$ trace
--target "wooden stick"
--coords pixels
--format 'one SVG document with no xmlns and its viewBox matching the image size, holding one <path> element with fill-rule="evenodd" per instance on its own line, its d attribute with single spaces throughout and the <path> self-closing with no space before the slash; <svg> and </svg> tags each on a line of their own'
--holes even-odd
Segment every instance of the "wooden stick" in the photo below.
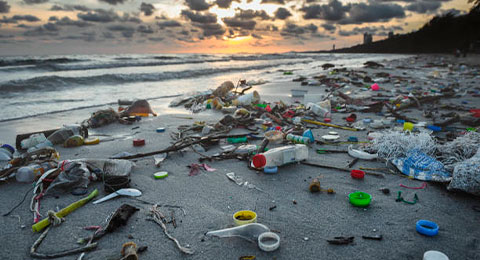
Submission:
<svg viewBox="0 0 480 260">
<path fill-rule="evenodd" d="M 358 129 L 347 127 L 337 125 L 333 124 L 325 123 L 317 121 L 305 119 L 302 119 L 302 121 L 308 123 L 318 125 L 332 127 L 341 129 L 345 130 L 354 131 L 358 131 Z"/>
<path fill-rule="evenodd" d="M 343 168 L 334 166 L 324 165 L 316 163 L 306 161 L 302 161 L 301 164 L 317 167 L 324 168 L 333 169 L 342 171 L 346 172 L 350 172 L 351 170 L 352 169 Z M 372 175 L 378 177 L 385 177 L 384 174 L 380 173 L 370 172 L 365 172 L 365 174 Z"/>
</svg>

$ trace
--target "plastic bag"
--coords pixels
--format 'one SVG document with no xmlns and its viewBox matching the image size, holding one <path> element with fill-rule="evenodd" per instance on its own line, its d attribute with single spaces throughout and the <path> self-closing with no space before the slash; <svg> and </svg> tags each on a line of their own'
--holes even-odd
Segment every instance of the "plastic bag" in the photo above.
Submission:
<svg viewBox="0 0 480 260">
<path fill-rule="evenodd" d="M 415 149 L 408 152 L 405 157 L 393 159 L 392 162 L 402 173 L 411 177 L 418 180 L 428 181 L 443 182 L 448 182 L 452 179 L 452 175 L 445 169 L 443 164 L 435 159 L 429 156 L 417 149 Z"/>
</svg>

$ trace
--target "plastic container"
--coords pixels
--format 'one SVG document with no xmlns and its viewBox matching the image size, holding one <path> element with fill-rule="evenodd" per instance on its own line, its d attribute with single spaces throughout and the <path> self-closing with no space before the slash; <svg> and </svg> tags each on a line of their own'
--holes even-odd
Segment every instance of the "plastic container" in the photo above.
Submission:
<svg viewBox="0 0 480 260">
<path fill-rule="evenodd" d="M 448 256 L 443 253 L 439 251 L 433 250 L 429 250 L 431 251 L 427 251 L 424 253 L 423 260 L 449 260 Z"/>
<path fill-rule="evenodd" d="M 351 193 L 348 195 L 350 203 L 355 206 L 358 207 L 366 207 L 370 205 L 371 199 L 371 195 L 367 193 L 359 191 L 353 193 Z"/>
<path fill-rule="evenodd" d="M 13 158 L 13 154 L 15 151 L 15 149 L 11 146 L 7 144 L 3 144 L 0 148 L 0 161 L 8 161 L 12 159 Z"/>
<path fill-rule="evenodd" d="M 293 143 L 302 144 L 307 144 L 311 141 L 309 137 L 301 136 L 290 134 L 289 133 L 286 137 L 286 139 L 293 142 Z"/>
<path fill-rule="evenodd" d="M 239 97 L 236 99 L 232 101 L 232 104 L 236 106 L 241 105 L 249 105 L 252 103 L 259 103 L 260 101 L 260 96 L 258 92 L 257 91 L 253 91 L 253 92 Z"/>
<path fill-rule="evenodd" d="M 233 219 L 236 226 L 239 226 L 252 223 L 256 223 L 257 221 L 257 215 L 255 212 L 248 210 L 244 210 L 234 213 L 233 218 Z"/>
<path fill-rule="evenodd" d="M 280 166 L 291 163 L 298 162 L 304 160 L 308 158 L 308 146 L 301 144 L 295 144 L 297 145 L 292 145 L 270 149 L 270 150 L 264 153 L 255 155 L 252 159 L 253 165 L 257 168 L 269 167 Z"/>
<path fill-rule="evenodd" d="M 40 164 L 34 164 L 27 166 L 21 167 L 17 170 L 15 175 L 18 182 L 30 183 L 36 180 L 43 174 L 47 171 L 53 168 L 53 165 L 47 162 Z"/>
</svg>

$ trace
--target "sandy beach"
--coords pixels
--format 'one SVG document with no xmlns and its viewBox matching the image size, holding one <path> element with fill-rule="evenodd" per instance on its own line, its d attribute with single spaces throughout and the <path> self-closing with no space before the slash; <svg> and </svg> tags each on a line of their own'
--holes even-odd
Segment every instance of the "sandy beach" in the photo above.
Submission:
<svg viewBox="0 0 480 260">
<path fill-rule="evenodd" d="M 89 203 L 68 215 L 60 226 L 52 228 L 40 247 L 38 252 L 53 252 L 74 248 L 78 239 L 90 236 L 93 232 L 84 230 L 86 226 L 103 225 L 110 214 L 125 203 L 139 208 L 125 226 L 99 240 L 97 249 L 86 254 L 84 259 L 119 259 L 123 242 L 133 241 L 139 246 L 149 246 L 139 259 L 238 259 L 243 256 L 254 256 L 258 259 L 422 259 L 424 251 L 435 250 L 443 252 L 451 259 L 480 259 L 479 198 L 468 193 L 448 191 L 445 184 L 427 182 L 426 188 L 414 190 L 398 186 L 419 187 L 425 182 L 411 179 L 402 174 L 380 171 L 385 177 L 366 175 L 363 180 L 352 179 L 349 172 L 298 164 L 279 167 L 278 173 L 270 174 L 250 169 L 247 162 L 231 159 L 204 163 L 217 170 L 210 172 L 201 170 L 196 176 L 189 176 L 189 165 L 196 163 L 201 156 L 188 147 L 179 152 L 169 153 L 167 159 L 157 169 L 151 156 L 132 160 L 137 164 L 131 172 L 131 187 L 142 191 L 141 201 L 131 198 L 121 197 L 96 205 Z M 171 135 L 178 131 L 179 126 L 201 121 L 211 124 L 217 123 L 225 115 L 215 109 L 193 113 L 181 106 L 173 108 L 167 106 L 174 98 L 165 98 L 150 101 L 158 116 L 145 118 L 131 125 L 113 124 L 89 130 L 89 135 L 100 137 L 100 144 L 70 148 L 55 146 L 62 160 L 89 158 L 106 159 L 120 152 L 143 153 L 164 149 L 172 143 Z M 427 90 L 458 82 L 457 97 L 441 99 L 440 103 L 480 108 L 480 98 L 466 91 L 478 91 L 480 80 L 479 56 L 471 56 L 465 59 L 439 55 L 421 55 L 390 61 L 379 61 L 385 68 L 362 68 L 360 63 L 354 70 L 364 71 L 373 78 L 375 73 L 386 72 L 390 78 L 404 77 L 409 86 L 400 87 L 405 91 L 410 85 Z M 29 207 L 32 192 L 28 192 L 25 202 L 7 217 L 2 217 L 0 247 L 4 259 L 29 259 L 30 246 L 40 236 L 31 229 L 33 219 Z M 205 236 L 206 232 L 234 226 L 232 215 L 239 210 L 251 210 L 257 213 L 257 222 L 266 225 L 281 238 L 279 250 L 264 253 L 256 244 L 239 238 L 218 238 Z M 15 144 L 15 135 L 60 127 L 64 124 L 79 123 L 97 109 L 89 108 L 0 123 L 0 143 Z M 308 94 L 328 94 L 322 86 L 304 86 L 291 80 L 299 76 L 294 71 L 289 81 L 269 83 L 252 87 L 260 94 L 262 100 L 269 103 L 282 101 L 288 104 L 303 103 L 302 98 L 291 98 L 291 89 L 308 90 Z M 164 234 L 161 227 L 148 219 L 150 205 L 143 202 L 179 206 L 159 208 L 168 218 L 174 213 L 177 227 L 167 223 L 167 230 L 183 245 L 195 251 L 193 255 L 184 255 Z M 18 182 L 13 179 L 0 183 L 0 213 L 5 213 L 20 202 L 32 185 Z M 309 147 L 308 161 L 344 168 L 354 159 L 346 153 L 317 154 L 317 148 L 346 150 L 348 144 L 334 146 L 314 144 Z M 363 131 L 350 131 L 306 124 L 317 140 L 330 131 L 336 131 L 343 142 L 353 135 L 360 141 L 367 141 L 367 132 L 380 130 L 368 128 Z M 41 203 L 41 213 L 45 215 L 48 210 L 56 211 L 81 198 L 67 193 L 45 196 Z M 373 195 L 371 205 L 366 208 L 353 207 L 348 201 L 348 194 L 360 190 Z M 416 232 L 415 223 L 422 219 L 434 221 L 440 227 L 438 236 L 428 237 Z M 319 178 L 322 188 L 332 188 L 336 194 L 310 193 L 308 187 L 313 178 Z M 359 160 L 352 168 L 385 168 L 385 162 Z M 388 111 L 384 107 L 383 114 L 356 112 L 357 120 L 386 118 Z M 423 121 L 430 122 L 418 108 L 411 108 L 401 114 Z M 231 172 L 259 189 L 236 185 L 225 176 Z M 326 240 L 341 236 L 354 238 L 354 242 L 348 245 L 331 245 Z M 354 96 L 370 93 L 348 83 L 341 92 Z M 388 97 L 395 96 L 393 81 L 382 83 L 380 93 Z M 346 125 L 345 119 L 350 113 L 333 112 L 331 120 L 333 124 Z M 98 189 L 100 198 L 106 195 L 101 182 L 92 182 L 88 187 L 89 192 Z M 223 140 L 203 153 L 211 156 L 222 151 L 220 147 L 228 144 Z M 310 74 L 349 78 L 346 73 L 331 74 L 319 68 Z M 418 200 L 414 205 L 396 201 L 398 190 L 410 202 L 416 193 Z M 165 179 L 153 179 L 153 172 L 166 171 L 170 174 Z M 145 138 L 146 145 L 139 147 L 132 146 L 132 139 Z M 229 134 L 249 133 L 247 129 L 235 128 Z M 382 236 L 381 240 L 362 239 L 362 236 Z M 453 126 L 464 129 L 469 127 L 456 122 Z M 163 126 L 167 131 L 160 133 L 154 131 Z M 390 189 L 390 194 L 383 194 L 382 188 Z M 77 255 L 57 259 L 77 259 Z M 259 144 L 262 140 L 255 140 L 248 143 Z M 433 77 L 435 70 L 441 76 Z M 452 65 L 443 68 L 440 64 Z M 258 129 L 260 136 L 265 131 Z"/>
</svg>

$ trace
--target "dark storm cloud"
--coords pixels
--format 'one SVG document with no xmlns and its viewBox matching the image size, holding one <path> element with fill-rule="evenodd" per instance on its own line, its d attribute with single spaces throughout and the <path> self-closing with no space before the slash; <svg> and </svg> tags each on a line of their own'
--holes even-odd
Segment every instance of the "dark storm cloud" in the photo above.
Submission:
<svg viewBox="0 0 480 260">
<path fill-rule="evenodd" d="M 288 9 L 281 7 L 277 9 L 274 14 L 276 16 L 274 17 L 282 20 L 284 20 L 286 19 L 292 15 Z"/>
<path fill-rule="evenodd" d="M 99 1 L 109 3 L 107 4 L 113 5 L 122 4 L 126 1 L 124 0 L 99 0 Z"/>
<path fill-rule="evenodd" d="M 203 30 L 203 36 L 207 37 L 212 36 L 220 36 L 224 34 L 226 30 L 220 24 L 216 23 L 208 23 L 204 24 L 198 24 L 197 26 Z"/>
<path fill-rule="evenodd" d="M 137 27 L 137 31 L 141 33 L 150 34 L 154 33 L 154 31 L 150 25 L 140 25 Z"/>
<path fill-rule="evenodd" d="M 28 5 L 31 5 L 45 3 L 49 1 L 50 0 L 23 0 L 24 3 Z"/>
<path fill-rule="evenodd" d="M 8 2 L 4 1 L 0 1 L 0 13 L 8 13 L 10 10 L 10 4 L 9 6 Z"/>
<path fill-rule="evenodd" d="M 337 29 L 336 28 L 334 25 L 328 24 L 322 24 L 321 27 L 322 27 L 326 30 L 332 32 L 333 32 Z"/>
<path fill-rule="evenodd" d="M 24 32 L 24 35 L 27 36 L 56 36 L 60 30 L 60 28 L 56 25 L 53 23 L 48 23 L 41 26 L 35 27 L 34 29 Z"/>
<path fill-rule="evenodd" d="M 370 22 L 387 21 L 393 18 L 405 18 L 405 13 L 403 9 L 400 5 L 394 4 L 370 4 L 360 3 L 358 4 L 352 4 L 349 13 L 349 18 L 339 22 L 345 24 L 358 24 L 366 22 Z"/>
<path fill-rule="evenodd" d="M 90 22 L 97 22 L 106 23 L 115 21 L 119 19 L 118 15 L 112 11 L 108 11 L 100 9 L 94 11 L 90 11 L 86 13 L 81 13 L 77 14 L 77 17 L 82 20 Z"/>
<path fill-rule="evenodd" d="M 216 3 L 218 7 L 223 8 L 225 9 L 230 7 L 232 2 L 234 1 L 239 2 L 241 1 L 239 0 L 218 0 L 214 3 Z"/>
<path fill-rule="evenodd" d="M 91 9 L 85 6 L 81 5 L 64 5 L 62 6 L 58 5 L 54 5 L 49 9 L 52 11 L 81 11 L 86 12 L 91 11 Z"/>
<path fill-rule="evenodd" d="M 240 19 L 244 19 L 244 20 L 257 18 L 257 17 L 261 19 L 262 20 L 268 20 L 272 18 L 263 10 L 257 10 L 257 11 L 250 9 L 245 10 L 237 8 L 236 11 L 237 11 L 234 17 Z"/>
<path fill-rule="evenodd" d="M 261 2 L 262 4 L 266 3 L 277 4 L 285 4 L 285 1 L 283 0 L 262 0 Z"/>
<path fill-rule="evenodd" d="M 120 24 L 116 25 L 112 25 L 107 27 L 108 30 L 116 32 L 121 32 L 124 37 L 127 38 L 131 38 L 133 35 L 135 31 L 135 28 L 127 25 L 123 25 Z"/>
<path fill-rule="evenodd" d="M 192 22 L 203 23 L 205 24 L 210 23 L 216 23 L 217 19 L 217 17 L 216 15 L 211 13 L 207 13 L 203 14 L 198 12 L 194 12 L 187 10 L 182 10 L 181 15 L 186 17 L 190 19 Z"/>
<path fill-rule="evenodd" d="M 331 0 L 328 4 L 324 5 L 320 5 L 314 4 L 315 5 L 306 6 L 300 9 L 304 14 L 304 19 L 322 19 L 330 21 L 337 21 L 342 19 L 345 17 L 346 13 L 350 8 L 350 5 L 345 6 L 340 2 L 336 0 Z"/>
<path fill-rule="evenodd" d="M 155 8 L 152 4 L 144 3 L 142 2 L 140 7 L 140 11 L 144 13 L 146 15 L 144 16 L 148 16 L 152 15 L 155 9 Z"/>
<path fill-rule="evenodd" d="M 235 17 L 228 18 L 227 16 L 227 18 L 223 18 L 222 20 L 227 26 L 231 27 L 238 28 L 246 30 L 253 30 L 256 24 L 257 23 L 253 20 L 246 20 Z"/>
<path fill-rule="evenodd" d="M 37 17 L 32 15 L 15 15 L 9 18 L 8 19 L 5 15 L 0 21 L 0 23 L 6 23 L 4 24 L 13 23 L 18 23 L 18 21 L 35 22 L 39 21 L 41 20 Z"/>
<path fill-rule="evenodd" d="M 123 22 L 129 22 L 138 23 L 142 23 L 143 21 L 137 17 L 131 16 L 131 15 L 127 13 L 126 12 L 123 16 L 118 19 L 118 21 Z"/>
<path fill-rule="evenodd" d="M 171 27 L 180 27 L 181 25 L 181 23 L 175 20 L 164 20 L 166 21 L 161 21 L 157 22 L 157 24 L 160 28 Z"/>
<path fill-rule="evenodd" d="M 191 10 L 200 11 L 208 10 L 209 9 L 211 5 L 209 4 L 204 0 L 185 0 L 186 4 Z"/>
<path fill-rule="evenodd" d="M 84 21 L 77 20 L 73 20 L 66 16 L 60 19 L 59 19 L 55 16 L 49 18 L 49 21 L 55 21 L 55 24 L 59 26 L 74 26 L 83 28 L 84 27 L 92 26 L 92 24 Z"/>
<path fill-rule="evenodd" d="M 441 5 L 441 3 L 437 2 L 429 2 L 419 1 L 421 2 L 416 2 L 411 4 L 407 6 L 406 7 L 407 10 L 418 13 L 424 13 L 436 11 Z"/>
<path fill-rule="evenodd" d="M 305 25 L 306 26 L 301 26 L 291 23 L 287 23 L 282 29 L 280 32 L 281 35 L 287 37 L 300 37 L 304 34 L 312 33 L 316 33 L 318 29 L 318 27 L 313 24 Z"/>
<path fill-rule="evenodd" d="M 366 22 L 370 22 L 387 21 L 393 18 L 405 18 L 405 13 L 402 7 L 397 4 L 380 4 L 375 2 L 348 4 L 344 5 L 337 0 L 331 0 L 327 5 L 318 5 L 316 4 L 304 7 L 300 9 L 304 14 L 304 19 L 322 19 L 328 21 L 334 21 L 343 24 L 358 24 Z"/>
</svg>

